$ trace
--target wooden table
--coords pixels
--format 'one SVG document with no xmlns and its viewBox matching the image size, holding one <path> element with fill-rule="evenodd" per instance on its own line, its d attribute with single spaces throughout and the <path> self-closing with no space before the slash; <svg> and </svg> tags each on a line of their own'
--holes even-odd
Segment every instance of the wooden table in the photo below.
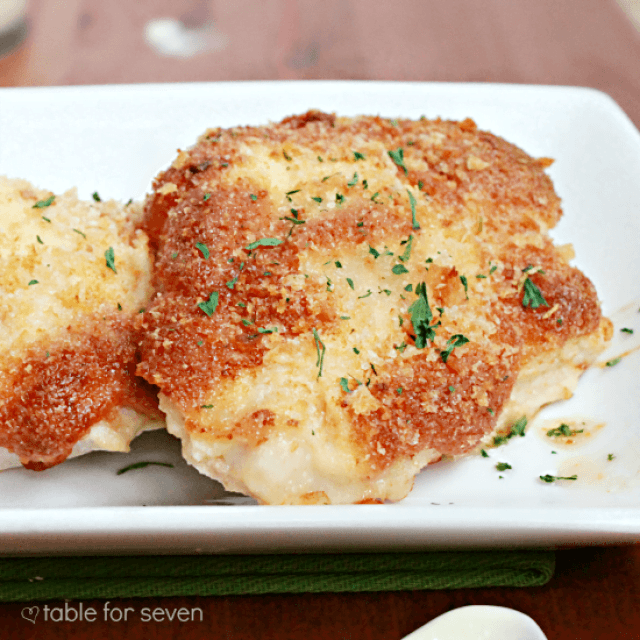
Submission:
<svg viewBox="0 0 640 640">
<path fill-rule="evenodd" d="M 610 94 L 640 126 L 640 35 L 613 0 L 494 0 L 483 2 L 420 0 L 275 0 L 193 1 L 178 6 L 170 0 L 148 0 L 139 3 L 126 0 L 32 0 L 29 8 L 30 36 L 20 49 L 0 61 L 0 86 L 17 86 L 151 82 L 329 78 L 553 84 L 590 86 Z M 279 639 L 398 639 L 450 608 L 471 604 L 492 604 L 512 607 L 531 615 L 551 639 L 640 638 L 640 546 L 567 550 L 558 552 L 557 574 L 546 587 L 523 589 L 489 589 L 387 593 L 136 599 L 112 601 L 113 608 L 197 607 L 203 610 L 203 622 L 173 623 L 134 622 L 29 624 L 19 616 L 24 604 L 0 605 L 0 638 L 172 638 Z M 145 40 L 145 26 L 151 19 L 178 18 L 195 29 L 213 22 L 215 30 L 205 31 L 208 50 L 188 58 L 162 57 Z M 103 601 L 84 602 L 101 611 Z"/>
</svg>

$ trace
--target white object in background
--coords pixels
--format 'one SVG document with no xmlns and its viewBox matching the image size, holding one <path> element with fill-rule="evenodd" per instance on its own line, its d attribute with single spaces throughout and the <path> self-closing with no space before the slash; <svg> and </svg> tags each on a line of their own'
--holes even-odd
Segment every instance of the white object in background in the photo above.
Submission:
<svg viewBox="0 0 640 640">
<path fill-rule="evenodd" d="M 23 41 L 27 34 L 26 16 L 27 4 L 27 0 L 0 0 L 0 57 L 11 52 L 14 49 Z"/>
<path fill-rule="evenodd" d="M 448 612 L 436 618 L 407 636 L 402 640 L 548 640 L 538 625 L 529 616 L 509 608 L 485 605 L 473 605 L 459 608 Z"/>
<path fill-rule="evenodd" d="M 213 23 L 208 22 L 198 26 L 189 26 L 178 20 L 170 18 L 162 18 L 149 21 L 145 26 L 144 34 L 146 43 L 161 55 L 168 57 L 187 58 L 201 53 L 218 51 L 227 47 L 229 42 L 228 36 L 217 29 Z"/>
</svg>

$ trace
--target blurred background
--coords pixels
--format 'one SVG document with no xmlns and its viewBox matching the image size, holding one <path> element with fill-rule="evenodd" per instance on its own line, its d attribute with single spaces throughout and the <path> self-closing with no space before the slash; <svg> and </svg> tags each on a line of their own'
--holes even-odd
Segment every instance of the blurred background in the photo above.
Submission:
<svg viewBox="0 0 640 640">
<path fill-rule="evenodd" d="M 350 79 L 524 83 L 590 86 L 609 93 L 639 126 L 640 120 L 640 0 L 488 0 L 483 2 L 428 0 L 138 0 L 0 0 L 0 86 L 17 86 L 196 81 L 304 79 Z M 23 9 L 26 20 L 18 19 Z"/>
</svg>

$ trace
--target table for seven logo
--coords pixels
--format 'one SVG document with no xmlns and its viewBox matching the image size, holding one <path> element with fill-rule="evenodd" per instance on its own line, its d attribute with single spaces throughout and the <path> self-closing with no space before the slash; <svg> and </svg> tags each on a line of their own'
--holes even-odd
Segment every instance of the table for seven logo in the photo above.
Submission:
<svg viewBox="0 0 640 640">
<path fill-rule="evenodd" d="M 110 601 L 105 601 L 101 611 L 93 607 L 85 607 L 83 603 L 79 603 L 75 606 L 69 603 L 55 607 L 44 605 L 42 609 L 38 606 L 24 607 L 21 612 L 21 617 L 35 625 L 41 610 L 43 615 L 42 622 L 124 622 L 131 621 L 138 615 L 141 622 L 170 622 L 174 620 L 181 622 L 203 622 L 203 610 L 197 607 L 190 608 L 184 607 L 170 609 L 157 607 L 156 608 L 144 607 L 137 613 L 133 607 L 110 607 Z"/>
</svg>

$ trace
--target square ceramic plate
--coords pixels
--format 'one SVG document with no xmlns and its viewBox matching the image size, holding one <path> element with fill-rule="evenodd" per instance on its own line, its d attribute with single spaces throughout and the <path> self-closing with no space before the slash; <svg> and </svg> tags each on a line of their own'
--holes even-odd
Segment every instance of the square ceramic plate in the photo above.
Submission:
<svg viewBox="0 0 640 640">
<path fill-rule="evenodd" d="M 94 453 L 39 474 L 16 468 L 0 474 L 0 550 L 5 553 L 171 553 L 389 549 L 501 546 L 555 546 L 639 541 L 640 533 L 640 352 L 635 350 L 614 367 L 593 368 L 584 375 L 573 399 L 545 409 L 528 428 L 527 436 L 490 451 L 490 458 L 476 457 L 435 465 L 419 474 L 413 492 L 399 504 L 316 507 L 266 507 L 229 495 L 181 461 L 178 443 L 165 433 L 148 433 L 135 442 L 131 454 Z M 532 155 L 556 158 L 549 172 L 564 203 L 565 216 L 552 234 L 559 243 L 573 242 L 577 264 L 595 283 L 605 312 L 615 323 L 615 337 L 602 363 L 638 346 L 640 337 L 640 135 L 619 107 L 603 93 L 579 88 L 490 85 L 336 82 L 240 83 L 12 89 L 0 89 L 0 174 L 25 178 L 42 187 L 60 192 L 77 185 L 81 197 L 89 198 L 92 192 L 123 200 L 143 197 L 153 176 L 172 161 L 177 148 L 190 146 L 207 127 L 263 123 L 314 108 L 350 115 L 375 113 L 391 117 L 474 118 L 479 126 L 513 142 Z M 584 420 L 592 435 L 579 447 L 560 447 L 544 434 L 548 425 L 571 419 Z M 138 460 L 173 462 L 174 469 L 151 467 L 116 476 L 116 470 Z M 546 484 L 540 475 L 575 475 L 579 480 Z M 496 462 L 507 462 L 514 468 L 501 473 L 495 469 Z M 634 334 L 619 332 L 623 326 L 635 330 Z"/>
</svg>

